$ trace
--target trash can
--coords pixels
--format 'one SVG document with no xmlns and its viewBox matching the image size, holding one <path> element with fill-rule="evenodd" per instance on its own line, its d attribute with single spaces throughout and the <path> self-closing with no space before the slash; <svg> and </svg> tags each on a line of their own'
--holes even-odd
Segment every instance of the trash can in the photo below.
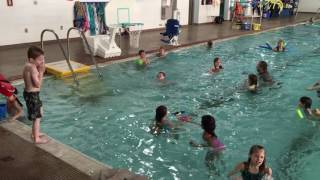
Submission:
<svg viewBox="0 0 320 180">
<path fill-rule="evenodd" d="M 255 23 L 253 23 L 253 29 L 254 31 L 258 31 L 261 30 L 261 24 Z"/>
<path fill-rule="evenodd" d="M 4 103 L 0 103 L 0 120 L 2 120 L 6 118 L 7 108 L 6 104 Z"/>
<path fill-rule="evenodd" d="M 251 30 L 251 24 L 247 22 L 245 22 L 241 25 L 241 29 L 244 30 Z"/>
</svg>

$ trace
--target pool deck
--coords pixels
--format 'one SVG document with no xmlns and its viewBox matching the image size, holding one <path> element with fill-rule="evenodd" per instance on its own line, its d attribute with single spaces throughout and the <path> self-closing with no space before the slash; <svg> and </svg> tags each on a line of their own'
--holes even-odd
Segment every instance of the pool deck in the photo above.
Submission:
<svg viewBox="0 0 320 180">
<path fill-rule="evenodd" d="M 24 123 L 19 121 L 15 121 L 11 122 L 7 121 L 1 121 L 0 126 L 0 142 L 1 146 L 0 151 L 0 179 L 16 180 L 17 179 L 30 179 L 75 180 L 107 180 L 105 179 L 112 180 L 124 179 L 131 180 L 146 180 L 146 177 L 134 174 L 124 169 L 113 169 L 109 166 L 97 161 L 70 147 L 61 143 L 53 138 L 48 137 L 49 141 L 47 144 L 34 145 L 31 139 L 31 128 Z"/>
<path fill-rule="evenodd" d="M 0 122 L 0 141 L 1 145 L 0 152 L 0 177 L 6 179 L 46 179 L 129 179 L 146 179 L 146 177 L 135 175 L 125 170 L 116 170 L 93 159 L 51 138 L 49 144 L 37 145 L 33 144 L 30 137 L 31 129 L 30 127 L 18 121 L 13 122 Z M 218 40 L 256 33 L 258 31 L 244 31 L 231 29 L 231 23 L 227 21 L 221 25 L 215 24 L 208 24 L 184 26 L 179 41 L 181 45 L 177 47 L 165 46 L 167 50 L 175 49 L 205 42 L 209 40 Z M 39 45 L 39 43 L 32 43 L 28 44 L 7 46 L 0 46 L 0 72 L 11 80 L 16 80 L 20 78 L 23 66 L 26 59 L 26 52 L 30 44 Z M 165 45 L 160 41 L 161 37 L 159 33 L 163 32 L 163 28 L 158 30 L 142 32 L 139 49 L 144 49 L 149 53 L 155 53 L 159 47 Z M 288 26 L 303 22 L 314 16 L 314 14 L 304 13 L 300 13 L 296 19 L 294 17 L 286 18 L 281 18 L 263 21 L 263 31 L 281 27 Z M 90 57 L 84 53 L 83 49 L 82 42 L 78 37 L 71 41 L 71 57 L 79 62 L 86 64 L 91 65 Z M 122 55 L 116 58 L 105 59 L 96 57 L 99 64 L 136 56 L 138 49 L 133 49 L 128 46 L 129 42 L 128 37 L 122 37 L 121 40 Z M 54 42 L 49 42 L 45 44 L 46 62 L 54 62 L 63 59 L 57 44 Z M 66 46 L 65 40 L 63 43 Z"/>
<path fill-rule="evenodd" d="M 98 57 L 95 58 L 99 64 L 136 56 L 139 49 L 143 49 L 148 53 L 153 53 L 157 51 L 161 45 L 162 46 L 169 50 L 206 42 L 209 40 L 217 40 L 229 38 L 266 31 L 276 28 L 288 26 L 307 21 L 316 14 L 310 13 L 299 13 L 298 18 L 290 17 L 285 17 L 268 20 L 263 20 L 262 27 L 262 31 L 245 31 L 233 29 L 231 27 L 232 25 L 230 21 L 226 21 L 222 24 L 212 24 L 214 23 L 195 25 L 183 26 L 179 40 L 180 46 L 169 46 L 160 41 L 161 37 L 160 32 L 164 32 L 164 29 L 142 31 L 140 41 L 140 47 L 136 49 L 129 47 L 129 37 L 127 36 L 116 37 L 117 43 L 121 45 L 122 52 L 121 56 L 106 59 Z M 0 46 L 0 72 L 11 80 L 20 79 L 23 66 L 26 59 L 26 54 L 27 50 L 30 45 L 41 45 L 37 41 L 36 43 L 22 44 L 18 45 Z M 93 65 L 89 55 L 85 54 L 84 51 L 82 42 L 80 38 L 75 38 L 70 40 L 70 51 L 71 59 L 89 65 Z M 44 48 L 45 50 L 46 62 L 53 62 L 65 59 L 64 58 L 59 48 L 58 44 L 54 41 L 45 42 Z M 63 41 L 63 46 L 66 47 L 66 41 Z"/>
</svg>

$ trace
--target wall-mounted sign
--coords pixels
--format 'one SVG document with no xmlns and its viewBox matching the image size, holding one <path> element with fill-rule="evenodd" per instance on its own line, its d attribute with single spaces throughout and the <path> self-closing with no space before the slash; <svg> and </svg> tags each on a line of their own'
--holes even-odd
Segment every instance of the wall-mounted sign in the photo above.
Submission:
<svg viewBox="0 0 320 180">
<path fill-rule="evenodd" d="M 7 0 L 7 6 L 13 6 L 13 0 Z"/>
</svg>

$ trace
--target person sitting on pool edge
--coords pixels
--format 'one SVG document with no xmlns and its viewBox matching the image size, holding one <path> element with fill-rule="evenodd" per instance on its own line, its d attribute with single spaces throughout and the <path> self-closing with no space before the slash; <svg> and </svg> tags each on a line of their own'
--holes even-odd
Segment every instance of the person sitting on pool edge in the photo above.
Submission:
<svg viewBox="0 0 320 180">
<path fill-rule="evenodd" d="M 302 97 L 301 97 L 299 101 L 298 108 L 301 108 L 302 109 L 304 114 L 308 119 L 315 118 L 318 120 L 320 120 L 320 109 L 318 108 L 313 110 L 312 108 L 311 110 L 312 103 L 312 99 L 310 97 L 304 96 Z M 302 117 L 299 118 L 303 118 L 303 114 L 302 113 Z M 300 114 L 299 116 L 301 116 Z"/>
<path fill-rule="evenodd" d="M 161 81 L 165 80 L 166 76 L 165 72 L 161 71 L 159 73 L 158 71 L 157 78 L 160 82 Z"/>
<path fill-rule="evenodd" d="M 150 61 L 147 59 L 146 54 L 144 50 L 139 50 L 138 55 L 139 53 L 139 59 L 135 62 L 139 65 L 146 65 L 150 64 Z"/>
<path fill-rule="evenodd" d="M 165 57 L 166 55 L 165 49 L 162 45 L 159 49 L 159 51 L 157 55 L 159 57 Z"/>
<path fill-rule="evenodd" d="M 221 61 L 219 57 L 216 57 L 214 60 L 213 65 L 210 69 L 209 72 L 213 73 L 217 73 L 221 71 L 223 68 Z"/>
<path fill-rule="evenodd" d="M 266 62 L 264 61 L 259 61 L 257 64 L 256 68 L 258 73 L 259 80 L 263 82 L 264 83 L 272 84 L 273 82 L 272 78 L 269 73 L 268 70 L 268 66 Z"/>
<path fill-rule="evenodd" d="M 23 111 L 23 106 L 16 95 L 18 94 L 18 93 L 17 89 L 13 86 L 11 84 L 1 73 L 0 75 L 0 94 L 3 94 L 6 98 L 7 99 L 6 103 L 7 107 L 7 111 L 10 116 L 9 122 L 10 121 L 12 121 L 16 120 L 20 117 L 22 117 Z"/>
</svg>

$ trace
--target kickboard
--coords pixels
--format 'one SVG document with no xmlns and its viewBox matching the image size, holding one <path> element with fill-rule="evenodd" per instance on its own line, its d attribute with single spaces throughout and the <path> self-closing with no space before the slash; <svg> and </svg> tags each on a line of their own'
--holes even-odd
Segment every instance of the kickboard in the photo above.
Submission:
<svg viewBox="0 0 320 180">
<path fill-rule="evenodd" d="M 47 72 L 54 75 L 59 78 L 62 78 L 67 77 L 72 75 L 72 74 L 66 61 L 67 60 L 63 60 L 55 62 L 45 64 Z M 70 61 L 70 63 L 75 73 L 88 73 L 90 69 L 90 66 L 85 65 L 74 61 Z"/>
</svg>

